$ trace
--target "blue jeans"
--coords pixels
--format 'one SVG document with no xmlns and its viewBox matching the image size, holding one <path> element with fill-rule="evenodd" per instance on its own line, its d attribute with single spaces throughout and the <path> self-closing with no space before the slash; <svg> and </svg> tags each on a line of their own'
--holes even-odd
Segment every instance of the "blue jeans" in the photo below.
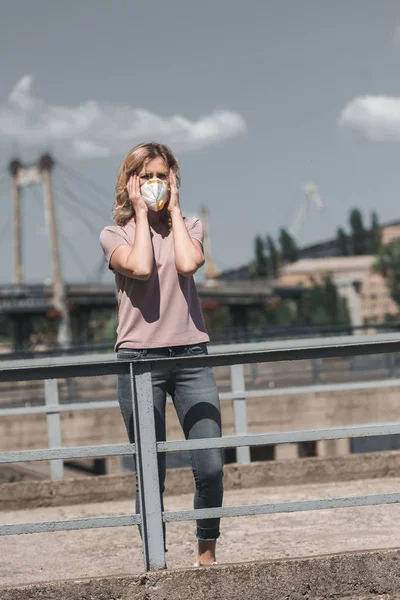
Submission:
<svg viewBox="0 0 400 600">
<path fill-rule="evenodd" d="M 167 371 L 152 371 L 152 380 L 155 424 L 157 441 L 166 441 L 166 424 L 165 413 L 167 392 L 171 396 L 183 431 L 186 439 L 195 439 L 221 436 L 221 416 L 219 398 L 214 375 L 209 367 L 172 367 Z M 221 507 L 223 495 L 223 461 L 221 448 L 190 451 L 191 463 L 195 481 L 194 509 Z M 207 354 L 206 343 L 194 345 L 142 350 L 124 348 L 119 350 L 117 356 L 120 360 L 130 358 L 134 360 L 197 355 Z M 134 443 L 134 436 L 130 378 L 128 374 L 118 375 L 118 399 L 127 430 L 130 443 Z M 201 540 L 213 540 L 219 537 L 220 518 L 197 520 L 196 537 Z M 162 508 L 166 469 L 166 455 L 162 451 L 158 456 L 159 484 Z M 139 512 L 138 492 L 136 494 L 136 512 Z"/>
</svg>

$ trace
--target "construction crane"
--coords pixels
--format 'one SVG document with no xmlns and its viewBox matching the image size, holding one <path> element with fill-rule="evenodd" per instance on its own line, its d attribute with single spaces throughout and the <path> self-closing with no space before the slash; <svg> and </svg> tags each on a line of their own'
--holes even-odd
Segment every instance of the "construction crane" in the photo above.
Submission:
<svg viewBox="0 0 400 600">
<path fill-rule="evenodd" d="M 298 208 L 297 212 L 289 231 L 295 237 L 297 237 L 300 231 L 306 217 L 313 203 L 319 212 L 323 212 L 326 208 L 326 207 L 320 197 L 317 186 L 312 182 L 304 184 L 303 189 L 303 197 Z"/>
</svg>

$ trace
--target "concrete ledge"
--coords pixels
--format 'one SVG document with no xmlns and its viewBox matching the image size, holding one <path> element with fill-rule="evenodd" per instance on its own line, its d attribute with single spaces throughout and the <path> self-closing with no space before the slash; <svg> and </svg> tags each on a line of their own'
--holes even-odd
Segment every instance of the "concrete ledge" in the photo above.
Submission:
<svg viewBox="0 0 400 600">
<path fill-rule="evenodd" d="M 392 549 L 292 559 L 216 566 L 205 569 L 199 569 L 153 572 L 137 577 L 122 577 L 64 581 L 0 589 L 0 600 L 60 600 L 66 598 L 70 600 L 188 600 L 207 600 L 211 599 L 228 600 L 317 600 L 328 598 L 375 598 L 379 595 L 396 596 L 400 590 L 400 549 Z"/>
<path fill-rule="evenodd" d="M 225 466 L 224 486 L 226 490 L 247 488 L 344 481 L 390 477 L 400 477 L 400 451 L 348 455 L 331 458 L 310 458 L 252 463 L 248 465 L 230 464 Z M 14 510 L 28 508 L 79 504 L 128 499 L 134 497 L 135 479 L 134 474 L 124 474 L 53 481 L 29 481 L 1 484 L 0 510 Z M 190 493 L 193 489 L 193 479 L 190 468 L 167 470 L 166 495 L 176 495 Z"/>
</svg>

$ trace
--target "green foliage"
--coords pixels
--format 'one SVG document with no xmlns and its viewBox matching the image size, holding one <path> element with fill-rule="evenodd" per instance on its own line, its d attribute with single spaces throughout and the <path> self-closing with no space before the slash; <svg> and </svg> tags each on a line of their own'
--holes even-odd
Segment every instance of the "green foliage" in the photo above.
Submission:
<svg viewBox="0 0 400 600">
<path fill-rule="evenodd" d="M 231 312 L 228 306 L 219 306 L 218 308 L 205 310 L 203 312 L 205 319 L 207 328 L 209 332 L 212 337 L 217 337 L 222 335 L 228 330 L 233 327 L 233 323 L 232 316 Z"/>
<path fill-rule="evenodd" d="M 338 294 L 337 289 L 331 278 L 327 277 L 325 283 L 324 291 L 325 299 L 325 308 L 329 318 L 329 322 L 337 322 L 337 317 L 339 310 L 340 302 L 340 298 Z"/>
<path fill-rule="evenodd" d="M 343 256 L 347 256 L 350 254 L 349 249 L 349 241 L 348 237 L 343 228 L 339 227 L 337 231 L 337 238 L 339 247 L 340 255 Z"/>
<path fill-rule="evenodd" d="M 268 323 L 272 325 L 279 326 L 289 325 L 295 323 L 297 318 L 296 312 L 296 307 L 292 301 L 285 299 L 279 298 L 274 308 L 269 308 L 267 312 L 268 318 Z"/>
<path fill-rule="evenodd" d="M 295 303 L 290 300 L 279 298 L 275 298 L 264 308 L 250 308 L 247 313 L 247 324 L 250 329 L 259 327 L 278 326 L 285 326 L 295 323 L 297 319 Z"/>
<path fill-rule="evenodd" d="M 270 272 L 272 277 L 277 278 L 279 269 L 280 257 L 279 252 L 273 239 L 270 235 L 267 235 L 266 242 L 266 247 L 268 251 L 268 263 Z"/>
<path fill-rule="evenodd" d="M 388 279 L 391 296 L 396 303 L 400 305 L 400 238 L 398 238 L 380 247 L 375 265 L 375 269 Z"/>
<path fill-rule="evenodd" d="M 351 239 L 352 241 L 352 251 L 353 255 L 364 255 L 368 253 L 369 249 L 369 232 L 365 228 L 363 224 L 363 220 L 361 212 L 357 209 L 353 209 L 350 214 Z"/>
<path fill-rule="evenodd" d="M 271 235 L 267 235 L 264 242 L 260 235 L 255 238 L 255 259 L 249 264 L 249 269 L 251 277 L 256 278 L 270 277 L 277 278 L 279 274 L 279 267 L 281 258 L 280 253 Z"/>
<path fill-rule="evenodd" d="M 373 254 L 377 254 L 381 246 L 381 229 L 378 218 L 377 213 L 373 212 L 371 215 L 371 226 L 369 230 L 364 227 L 362 215 L 359 209 L 353 209 L 350 214 L 349 223 L 350 221 L 350 234 L 347 234 L 342 227 L 338 228 L 337 233 L 337 238 L 340 256 L 358 255 Z"/>
<path fill-rule="evenodd" d="M 268 264 L 267 259 L 264 252 L 264 243 L 261 237 L 257 236 L 255 240 L 255 257 L 254 270 L 253 272 L 255 277 L 266 277 L 268 274 Z"/>
<path fill-rule="evenodd" d="M 300 321 L 304 324 L 312 325 L 333 324 L 341 324 L 350 322 L 346 301 L 339 296 L 336 286 L 328 276 L 322 285 L 316 285 L 308 291 L 304 293 L 300 302 L 299 313 Z"/>
<path fill-rule="evenodd" d="M 281 251 L 283 261 L 291 263 L 295 262 L 298 258 L 298 248 L 296 243 L 294 239 L 286 229 L 282 228 L 280 231 L 279 240 Z"/>
<path fill-rule="evenodd" d="M 380 228 L 378 217 L 376 212 L 373 212 L 371 216 L 370 242 L 370 254 L 378 254 L 379 251 L 382 245 L 381 238 L 381 226 Z"/>
<path fill-rule="evenodd" d="M 114 343 L 116 340 L 116 332 L 118 325 L 118 316 L 116 311 L 113 311 L 108 318 L 107 323 L 104 329 L 104 335 L 103 342 L 109 342 Z"/>
<path fill-rule="evenodd" d="M 339 303 L 337 317 L 337 323 L 342 324 L 346 324 L 351 322 L 346 299 L 344 298 L 339 297 Z"/>
</svg>

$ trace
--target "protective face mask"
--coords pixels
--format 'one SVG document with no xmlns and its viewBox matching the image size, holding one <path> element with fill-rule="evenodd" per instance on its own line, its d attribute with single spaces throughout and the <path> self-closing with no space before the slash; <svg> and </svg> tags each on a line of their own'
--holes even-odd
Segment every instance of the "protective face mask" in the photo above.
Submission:
<svg viewBox="0 0 400 600">
<path fill-rule="evenodd" d="M 167 192 L 167 185 L 161 180 L 157 178 L 148 181 L 142 185 L 140 189 L 142 197 L 149 209 L 156 211 L 160 211 L 164 208 L 166 200 Z"/>
</svg>

